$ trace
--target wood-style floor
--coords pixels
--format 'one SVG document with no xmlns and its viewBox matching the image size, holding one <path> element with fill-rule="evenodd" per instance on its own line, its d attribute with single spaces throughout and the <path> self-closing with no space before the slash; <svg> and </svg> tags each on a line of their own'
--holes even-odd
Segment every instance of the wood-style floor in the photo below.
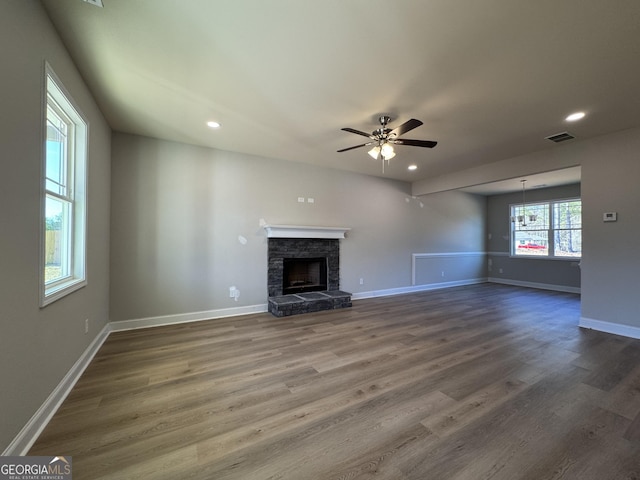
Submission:
<svg viewBox="0 0 640 480">
<path fill-rule="evenodd" d="M 113 332 L 32 449 L 30 455 L 72 455 L 74 479 L 323 479 L 449 480 L 454 479 L 574 479 L 578 480 L 640 479 L 640 341 L 577 328 L 580 306 L 576 295 L 488 284 L 357 301 L 352 308 L 283 318 L 262 314 L 117 333 Z"/>
</svg>

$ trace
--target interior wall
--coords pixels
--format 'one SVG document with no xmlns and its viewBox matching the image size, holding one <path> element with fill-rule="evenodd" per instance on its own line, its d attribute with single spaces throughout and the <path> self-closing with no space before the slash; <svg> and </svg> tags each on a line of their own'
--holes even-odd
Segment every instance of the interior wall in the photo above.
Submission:
<svg viewBox="0 0 640 480">
<path fill-rule="evenodd" d="M 522 192 L 488 196 L 487 201 L 487 231 L 488 259 L 491 263 L 488 267 L 490 279 L 500 282 L 509 283 L 522 283 L 535 284 L 551 288 L 570 291 L 578 291 L 580 287 L 580 270 L 579 265 L 580 259 L 566 260 L 510 257 L 510 205 L 522 202 Z M 575 184 L 557 187 L 527 190 L 526 195 L 527 202 L 533 202 L 577 198 L 581 197 L 580 184 Z"/>
<path fill-rule="evenodd" d="M 637 253 L 637 239 L 640 234 L 640 190 L 637 185 L 640 174 L 640 128 L 636 128 L 586 140 L 576 140 L 553 146 L 546 150 L 495 162 L 484 166 L 481 176 L 476 176 L 476 170 L 447 175 L 446 178 L 420 182 L 412 186 L 414 195 L 432 193 L 495 181 L 572 166 L 581 166 L 581 193 L 583 212 L 583 256 L 581 262 L 581 301 L 583 318 L 622 326 L 625 333 L 640 338 L 640 297 L 637 292 L 640 257 Z M 618 222 L 603 222 L 604 212 L 618 212 Z M 620 331 L 617 327 L 609 330 Z"/>
<path fill-rule="evenodd" d="M 341 240 L 341 288 L 354 294 L 412 286 L 412 253 L 484 251 L 485 198 L 459 192 L 451 192 L 419 198 L 411 197 L 407 183 L 280 160 L 275 160 L 118 133 L 114 133 L 112 144 L 111 319 L 116 321 L 267 304 L 267 238 L 262 224 L 337 226 L 351 228 L 346 239 Z M 237 301 L 228 294 L 232 285 L 241 291 Z"/>
<path fill-rule="evenodd" d="M 0 400 L 0 453 L 7 447 L 51 393 L 108 321 L 110 154 L 110 130 L 40 4 L 37 0 L 5 0 L 0 3 L 0 63 L 2 67 L 0 78 L 0 138 L 3 172 L 0 176 L 0 265 L 3 273 L 0 277 Z M 41 178 L 43 154 L 43 96 L 45 59 L 50 64 L 89 122 L 88 193 L 87 286 L 43 308 L 39 308 Z M 84 330 L 85 319 L 89 319 L 90 329 L 87 335 Z"/>
<path fill-rule="evenodd" d="M 640 301 L 639 288 L 640 256 L 638 252 L 640 233 L 640 189 L 637 184 L 640 177 L 640 128 L 598 138 L 585 144 L 582 149 L 585 160 L 582 170 L 583 227 L 582 292 L 582 318 L 635 327 L 631 333 L 640 338 Z M 607 212 L 618 212 L 617 222 L 603 222 L 603 214 Z"/>
</svg>

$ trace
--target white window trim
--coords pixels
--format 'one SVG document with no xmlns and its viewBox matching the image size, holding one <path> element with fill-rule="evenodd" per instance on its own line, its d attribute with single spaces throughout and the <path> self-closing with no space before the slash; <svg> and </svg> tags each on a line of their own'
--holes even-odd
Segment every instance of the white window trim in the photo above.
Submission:
<svg viewBox="0 0 640 480">
<path fill-rule="evenodd" d="M 514 206 L 517 207 L 522 205 L 522 202 L 518 202 L 509 204 L 509 216 L 508 216 L 510 224 L 509 241 L 509 257 L 516 259 L 564 261 L 573 262 L 580 262 L 582 258 L 582 255 L 573 257 L 563 256 L 556 256 L 551 254 L 547 255 L 516 255 L 514 252 L 514 241 L 513 237 L 514 233 L 514 227 L 511 220 L 512 211 Z M 562 198 L 547 200 L 539 200 L 527 202 L 527 204 L 549 204 L 550 212 L 550 227 L 548 230 L 549 234 L 549 252 L 553 252 L 555 239 L 553 233 L 554 230 L 552 212 L 554 203 L 570 202 L 578 200 L 581 201 L 581 197 L 572 197 L 568 198 Z"/>
<path fill-rule="evenodd" d="M 40 227 L 40 306 L 44 307 L 87 285 L 86 249 L 87 223 L 87 194 L 89 135 L 89 122 L 53 70 L 49 63 L 45 62 L 44 68 L 42 92 L 42 101 L 41 164 L 40 186 L 41 190 Z M 76 125 L 76 132 L 74 138 L 74 177 L 70 185 L 73 191 L 74 212 L 72 222 L 73 249 L 71 263 L 72 272 L 70 277 L 45 286 L 45 249 L 46 229 L 45 224 L 47 191 L 45 187 L 46 171 L 47 108 L 49 92 L 57 104 L 71 107 L 69 111 L 64 109 L 65 113 Z M 55 87 L 49 91 L 48 86 L 48 78 L 52 79 Z"/>
</svg>

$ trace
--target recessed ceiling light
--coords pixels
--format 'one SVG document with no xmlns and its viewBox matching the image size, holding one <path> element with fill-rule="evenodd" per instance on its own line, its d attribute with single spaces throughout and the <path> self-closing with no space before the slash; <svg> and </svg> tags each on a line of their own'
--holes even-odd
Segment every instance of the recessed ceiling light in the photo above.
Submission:
<svg viewBox="0 0 640 480">
<path fill-rule="evenodd" d="M 216 129 L 221 127 L 221 124 L 217 122 L 213 121 L 210 121 L 206 123 L 208 127 Z"/>
<path fill-rule="evenodd" d="M 408 165 L 408 170 L 411 170 L 412 171 L 417 169 L 417 165 L 410 165 L 409 167 Z"/>
<path fill-rule="evenodd" d="M 567 116 L 565 120 L 571 122 L 579 120 L 585 117 L 585 112 L 576 112 Z"/>
</svg>

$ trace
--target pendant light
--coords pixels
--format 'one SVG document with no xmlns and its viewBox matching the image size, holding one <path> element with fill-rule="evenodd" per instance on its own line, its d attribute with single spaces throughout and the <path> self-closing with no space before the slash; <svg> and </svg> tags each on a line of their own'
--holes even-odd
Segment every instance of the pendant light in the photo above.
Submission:
<svg viewBox="0 0 640 480">
<path fill-rule="evenodd" d="M 537 215 L 534 214 L 526 215 L 525 206 L 526 208 L 525 193 L 525 185 L 527 180 L 525 179 L 520 181 L 522 185 L 522 208 L 521 215 L 511 217 L 512 222 L 514 223 L 517 221 L 521 227 L 527 227 L 527 218 L 531 224 L 537 220 Z"/>
</svg>

